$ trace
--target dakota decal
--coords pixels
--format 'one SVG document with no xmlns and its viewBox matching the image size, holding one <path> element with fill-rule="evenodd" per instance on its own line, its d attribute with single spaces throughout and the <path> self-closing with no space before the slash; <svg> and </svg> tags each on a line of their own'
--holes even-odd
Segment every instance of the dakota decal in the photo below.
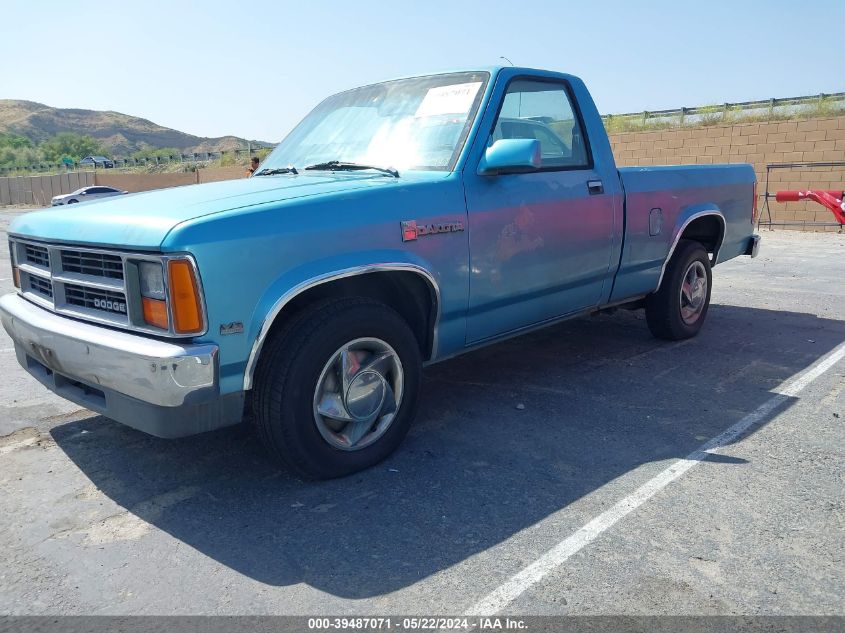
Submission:
<svg viewBox="0 0 845 633">
<path fill-rule="evenodd" d="M 463 231 L 465 227 L 461 221 L 426 224 L 418 225 L 415 220 L 401 222 L 402 238 L 404 242 L 416 240 L 420 236 Z"/>
</svg>

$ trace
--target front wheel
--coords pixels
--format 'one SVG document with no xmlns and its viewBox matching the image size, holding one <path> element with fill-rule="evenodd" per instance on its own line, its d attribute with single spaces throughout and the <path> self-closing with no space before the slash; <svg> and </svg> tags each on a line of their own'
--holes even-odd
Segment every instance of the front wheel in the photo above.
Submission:
<svg viewBox="0 0 845 633">
<path fill-rule="evenodd" d="M 376 464 L 395 450 L 406 434 L 414 417 L 421 378 L 421 356 L 416 337 L 403 319 L 388 306 L 365 298 L 344 298 L 324 301 L 304 310 L 268 341 L 257 369 L 253 398 L 254 421 L 267 450 L 287 467 L 308 478 L 325 479 L 346 475 Z"/>
<path fill-rule="evenodd" d="M 703 325 L 708 311 L 711 293 L 712 279 L 711 264 L 705 248 L 698 242 L 681 239 L 666 269 L 660 288 L 646 300 L 646 318 L 650 330 L 655 337 L 671 340 L 679 340 L 696 336 Z"/>
</svg>

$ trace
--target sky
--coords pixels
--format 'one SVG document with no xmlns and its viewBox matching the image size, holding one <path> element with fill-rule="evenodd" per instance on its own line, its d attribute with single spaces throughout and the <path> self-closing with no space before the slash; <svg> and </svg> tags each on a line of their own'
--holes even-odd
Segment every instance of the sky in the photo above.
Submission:
<svg viewBox="0 0 845 633">
<path fill-rule="evenodd" d="M 603 114 L 845 91 L 845 54 L 841 34 L 845 18 L 845 2 L 839 0 L 699 1 L 564 1 L 508 2 L 331 0 L 288 2 L 284 0 L 228 1 L 164 1 L 76 2 L 45 0 L 4 0 L 0 16 L 0 98 L 32 100 L 53 106 L 119 111 L 200 136 L 232 135 L 276 143 L 323 97 L 348 88 L 400 76 L 501 64 L 504 55 L 516 65 L 550 69 L 576 74 L 585 80 Z"/>
</svg>

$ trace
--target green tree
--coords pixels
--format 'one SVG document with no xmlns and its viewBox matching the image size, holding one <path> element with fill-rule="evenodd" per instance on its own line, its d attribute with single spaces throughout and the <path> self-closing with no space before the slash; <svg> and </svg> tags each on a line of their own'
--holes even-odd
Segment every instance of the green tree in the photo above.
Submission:
<svg viewBox="0 0 845 633">
<path fill-rule="evenodd" d="M 37 164 L 43 161 L 43 157 L 39 151 L 30 146 L 26 146 L 18 148 L 14 148 L 10 146 L 4 146 L 0 145 L 0 167 L 27 167 L 31 165 Z"/>
<path fill-rule="evenodd" d="M 0 132 L 0 148 L 5 148 L 20 149 L 33 146 L 32 142 L 26 137 L 9 133 L 4 133 Z"/>
<path fill-rule="evenodd" d="M 16 163 L 17 155 L 15 151 L 11 147 L 5 146 L 0 146 L 0 166 L 11 166 Z"/>
<path fill-rule="evenodd" d="M 60 161 L 65 156 L 69 157 L 76 161 L 88 155 L 103 153 L 103 149 L 100 143 L 94 137 L 67 132 L 63 132 L 41 143 L 39 147 L 46 160 L 56 162 Z"/>
</svg>

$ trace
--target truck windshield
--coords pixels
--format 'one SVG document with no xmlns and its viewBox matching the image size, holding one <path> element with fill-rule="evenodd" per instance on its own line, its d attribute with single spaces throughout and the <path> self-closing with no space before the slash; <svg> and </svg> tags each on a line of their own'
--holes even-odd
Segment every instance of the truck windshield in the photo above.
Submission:
<svg viewBox="0 0 845 633">
<path fill-rule="evenodd" d="M 329 97 L 317 106 L 276 148 L 262 164 L 263 168 L 302 167 L 335 161 L 400 169 L 451 170 L 457 160 L 483 95 L 490 74 L 483 72 L 434 75 L 386 82 L 358 88 Z"/>
</svg>

